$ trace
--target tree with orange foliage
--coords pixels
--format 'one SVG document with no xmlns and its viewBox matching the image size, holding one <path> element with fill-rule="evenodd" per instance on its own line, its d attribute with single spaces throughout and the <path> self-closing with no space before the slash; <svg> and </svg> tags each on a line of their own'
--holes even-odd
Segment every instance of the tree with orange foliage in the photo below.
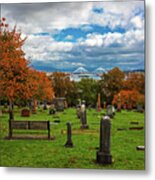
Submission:
<svg viewBox="0 0 155 180">
<path fill-rule="evenodd" d="M 46 75 L 44 72 L 40 72 L 36 70 L 30 68 L 29 71 L 29 79 L 28 77 L 29 82 L 30 83 L 28 83 L 31 90 L 33 89 L 33 93 L 31 97 L 30 98 L 34 105 L 33 108 L 34 112 L 35 110 L 36 104 L 36 100 L 42 101 L 46 101 L 50 100 L 49 101 L 53 99 L 54 95 L 53 87 L 52 86 L 51 81 Z"/>
<path fill-rule="evenodd" d="M 51 81 L 46 75 L 44 72 L 39 72 L 35 70 L 31 70 L 33 69 L 29 70 L 31 71 L 31 76 L 30 80 L 31 84 L 33 84 L 36 89 L 32 97 L 32 98 L 43 101 L 44 100 L 52 100 L 53 96 L 54 98 L 54 93 L 53 88 L 51 82 Z"/>
<path fill-rule="evenodd" d="M 25 41 L 26 40 L 21 38 L 21 33 L 17 32 L 16 28 L 15 26 L 11 32 L 8 28 L 8 24 L 6 24 L 6 19 L 2 18 L 0 22 L 0 81 L 0 97 L 7 97 L 5 98 L 9 101 L 10 107 L 10 118 L 13 119 L 12 106 L 13 102 L 18 98 L 28 98 L 30 92 L 27 91 L 27 78 L 29 66 L 28 68 L 28 62 L 25 58 L 22 48 L 23 45 Z"/>
<path fill-rule="evenodd" d="M 23 39 L 21 37 L 21 33 L 17 32 L 16 27 L 13 28 L 13 30 L 9 30 L 5 18 L 2 18 L 1 22 L 0 23 L 0 97 L 4 99 L 5 97 L 9 102 L 10 106 L 9 107 L 10 120 L 14 120 L 12 106 L 15 101 L 21 99 L 19 100 L 31 99 L 35 97 L 42 99 L 48 99 L 53 97 L 53 91 L 51 87 L 51 83 L 46 76 L 45 73 L 38 72 L 32 69 L 28 66 L 29 62 L 26 60 L 25 55 L 22 49 L 22 47 L 26 39 L 27 38 Z"/>
<path fill-rule="evenodd" d="M 139 93 L 144 94 L 145 92 L 145 78 L 143 73 L 130 73 L 127 75 L 127 79 L 125 81 L 124 79 L 123 88 L 125 90 L 131 90 L 133 89 L 138 91 Z"/>
<path fill-rule="evenodd" d="M 122 90 L 117 94 L 115 95 L 113 99 L 112 104 L 117 106 L 118 100 L 119 98 L 120 100 L 121 106 L 127 105 L 126 106 L 130 109 L 131 109 L 135 107 L 139 104 L 144 105 L 144 95 L 139 93 L 138 91 L 134 90 Z"/>
</svg>

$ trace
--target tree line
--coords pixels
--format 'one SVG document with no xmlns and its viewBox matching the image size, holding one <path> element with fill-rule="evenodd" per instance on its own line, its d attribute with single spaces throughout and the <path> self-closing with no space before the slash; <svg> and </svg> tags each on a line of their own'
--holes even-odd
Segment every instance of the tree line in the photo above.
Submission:
<svg viewBox="0 0 155 180">
<path fill-rule="evenodd" d="M 70 80 L 69 74 L 61 72 L 54 72 L 51 76 L 47 77 L 45 72 L 40 72 L 32 68 L 30 62 L 26 59 L 25 54 L 22 48 L 27 38 L 22 39 L 22 33 L 17 31 L 16 26 L 11 30 L 9 28 L 5 18 L 0 19 L 0 100 L 9 102 L 11 111 L 12 103 L 25 103 L 29 101 L 37 100 L 42 101 L 51 101 L 55 97 L 65 97 L 69 106 L 76 106 L 78 98 L 86 101 L 87 106 L 94 107 L 96 106 L 98 93 L 100 93 L 101 97 L 101 103 L 104 103 L 117 105 L 118 98 L 121 98 L 122 105 L 130 103 L 131 106 L 135 107 L 137 103 L 144 105 L 145 78 L 143 73 L 131 73 L 127 75 L 117 67 L 101 75 L 101 80 L 97 81 L 93 79 L 84 78 L 77 82 Z"/>
<path fill-rule="evenodd" d="M 122 71 L 117 67 L 116 67 L 111 70 L 101 75 L 101 80 L 97 80 L 86 78 L 82 78 L 79 82 L 71 81 L 69 77 L 69 74 L 61 72 L 55 72 L 50 76 L 55 94 L 56 97 L 66 97 L 69 106 L 76 106 L 78 98 L 79 99 L 83 100 L 82 99 L 86 101 L 87 106 L 94 107 L 96 107 L 97 99 L 99 92 L 101 96 L 101 100 L 102 106 L 106 101 L 106 104 L 113 104 L 117 106 L 118 97 L 119 98 L 121 98 L 121 105 L 127 104 L 131 104 L 133 108 L 138 104 L 144 105 L 145 81 L 145 78 L 143 73 L 136 72 L 127 74 Z"/>
</svg>

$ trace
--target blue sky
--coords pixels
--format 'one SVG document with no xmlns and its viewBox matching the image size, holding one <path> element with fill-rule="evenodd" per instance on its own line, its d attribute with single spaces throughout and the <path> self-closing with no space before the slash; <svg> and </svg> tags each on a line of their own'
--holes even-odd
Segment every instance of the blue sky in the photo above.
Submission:
<svg viewBox="0 0 155 180">
<path fill-rule="evenodd" d="M 71 72 L 80 67 L 83 67 L 90 71 L 93 71 L 99 67 L 106 69 L 110 69 L 116 66 L 124 70 L 144 69 L 144 1 L 131 1 L 118 2 L 82 2 L 64 3 L 18 4 L 4 4 L 1 6 L 2 12 L 2 16 L 6 17 L 11 28 L 15 23 L 21 31 L 23 37 L 26 36 L 28 37 L 23 48 L 26 54 L 26 57 L 31 61 L 31 65 L 38 70 L 49 71 L 66 71 Z"/>
</svg>

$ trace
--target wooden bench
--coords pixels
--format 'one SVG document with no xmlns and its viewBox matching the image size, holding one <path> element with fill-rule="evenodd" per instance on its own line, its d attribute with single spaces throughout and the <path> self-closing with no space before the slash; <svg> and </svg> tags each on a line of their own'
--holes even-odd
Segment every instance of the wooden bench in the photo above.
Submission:
<svg viewBox="0 0 155 180">
<path fill-rule="evenodd" d="M 13 121 L 9 121 L 9 138 L 10 140 L 13 136 L 13 130 L 48 130 L 48 139 L 52 138 L 50 136 L 50 121 L 24 121 L 26 120 L 22 121 L 21 120 L 19 121 L 11 120 Z"/>
</svg>

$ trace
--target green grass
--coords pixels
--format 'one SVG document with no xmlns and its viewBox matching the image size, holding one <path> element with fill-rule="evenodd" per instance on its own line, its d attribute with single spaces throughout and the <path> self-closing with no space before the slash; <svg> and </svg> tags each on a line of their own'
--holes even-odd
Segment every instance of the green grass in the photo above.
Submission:
<svg viewBox="0 0 155 180">
<path fill-rule="evenodd" d="M 0 118 L 1 122 L 0 127 L 1 134 L 0 135 L 0 166 L 15 167 L 33 167 L 66 168 L 83 168 L 106 169 L 129 169 L 144 170 L 144 151 L 137 151 L 136 146 L 140 145 L 144 145 L 144 130 L 129 130 L 128 128 L 132 126 L 144 126 L 144 114 L 138 113 L 133 111 L 129 112 L 123 111 L 121 113 L 117 112 L 111 123 L 112 124 L 111 135 L 111 152 L 114 162 L 112 165 L 102 166 L 95 163 L 96 157 L 96 152 L 99 145 L 99 134 L 101 114 L 104 112 L 99 113 L 94 110 L 87 110 L 87 118 L 89 126 L 89 130 L 80 130 L 80 122 L 76 115 L 76 110 L 71 108 L 64 111 L 56 114 L 60 119 L 61 122 L 58 124 L 51 124 L 51 135 L 55 135 L 56 139 L 52 141 L 44 140 L 7 140 L 3 139 L 8 135 L 8 115 L 4 114 Z M 15 117 L 16 120 L 49 120 L 53 123 L 55 119 L 54 116 L 48 114 L 48 111 L 39 111 L 28 118 L 24 118 L 20 116 L 19 110 L 16 110 Z M 64 145 L 66 142 L 66 122 L 72 122 L 72 127 L 73 133 L 72 138 L 74 146 L 73 148 L 65 148 Z M 137 121 L 140 123 L 137 125 L 131 125 L 130 122 L 132 121 Z M 127 128 L 123 131 L 117 131 L 117 128 Z M 22 131 L 23 134 L 26 131 Z M 18 133 L 17 131 L 14 133 Z"/>
</svg>

